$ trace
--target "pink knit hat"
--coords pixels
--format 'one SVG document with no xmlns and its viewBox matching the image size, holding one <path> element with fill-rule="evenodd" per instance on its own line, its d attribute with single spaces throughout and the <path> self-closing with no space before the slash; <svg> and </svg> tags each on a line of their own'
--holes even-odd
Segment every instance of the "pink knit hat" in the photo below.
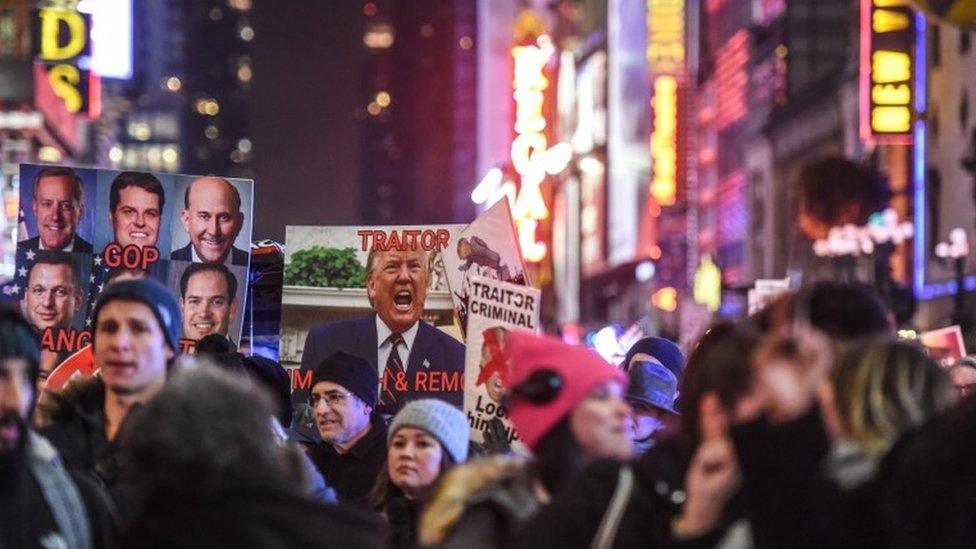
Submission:
<svg viewBox="0 0 976 549">
<path fill-rule="evenodd" d="M 541 439 L 563 419 L 594 389 L 608 381 L 615 381 L 623 385 L 627 383 L 625 374 L 604 361 L 598 354 L 586 348 L 568 345 L 555 338 L 514 331 L 507 335 L 505 352 L 509 356 L 511 371 L 509 387 L 515 388 L 509 411 L 510 417 L 521 439 L 530 450 L 534 450 Z M 532 373 L 548 370 L 559 376 L 560 385 L 553 398 L 546 402 L 536 403 L 520 396 L 518 387 L 529 379 Z"/>
</svg>

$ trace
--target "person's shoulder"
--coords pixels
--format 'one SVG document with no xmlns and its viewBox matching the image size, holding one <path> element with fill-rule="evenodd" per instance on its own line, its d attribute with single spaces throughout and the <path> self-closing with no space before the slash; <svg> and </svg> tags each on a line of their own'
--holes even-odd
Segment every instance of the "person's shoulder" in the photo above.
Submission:
<svg viewBox="0 0 976 549">
<path fill-rule="evenodd" d="M 25 248 L 35 249 L 39 248 L 39 236 L 35 236 L 18 242 L 18 246 Z"/>
<path fill-rule="evenodd" d="M 283 509 L 286 513 L 271 513 L 270 515 L 278 520 L 276 527 L 294 531 L 289 535 L 285 534 L 281 537 L 291 541 L 306 540 L 314 538 L 320 540 L 328 539 L 332 542 L 325 545 L 340 547 L 372 547 L 383 546 L 389 535 L 387 524 L 379 515 L 351 505 L 328 504 L 311 501 L 306 498 L 293 498 L 291 505 Z"/>
<path fill-rule="evenodd" d="M 185 246 L 172 251 L 170 255 L 170 259 L 174 260 L 185 261 L 190 261 L 192 256 L 190 250 L 191 245 L 189 243 Z"/>
<path fill-rule="evenodd" d="M 319 466 L 321 463 L 326 462 L 337 455 L 336 453 L 328 443 L 324 442 L 320 442 L 314 445 L 309 448 L 306 455 L 307 455 L 314 465 Z"/>
<path fill-rule="evenodd" d="M 460 350 L 463 354 L 464 345 L 456 339 L 439 329 L 423 320 L 420 320 L 420 327 L 419 334 L 423 334 L 423 337 L 428 338 L 448 347 L 449 348 L 454 351 Z"/>
<path fill-rule="evenodd" d="M 511 516 L 531 515 L 539 507 L 542 496 L 535 488 L 534 478 L 528 461 L 524 458 L 508 455 L 497 455 L 478 459 L 456 466 L 446 473 L 431 496 L 419 522 L 418 531 L 421 540 L 427 544 L 437 544 L 444 541 L 462 518 L 475 508 L 494 509 Z"/>
<path fill-rule="evenodd" d="M 305 341 L 305 345 L 302 356 L 302 369 L 316 368 L 320 362 L 335 352 L 342 351 L 365 358 L 370 364 L 375 364 L 375 349 L 370 350 L 370 333 L 374 339 L 376 331 L 372 315 L 366 317 L 328 321 L 312 327 L 309 331 Z M 370 359 L 370 352 L 374 354 L 374 358 Z"/>
<path fill-rule="evenodd" d="M 231 256 L 232 264 L 239 266 L 246 266 L 248 263 L 248 252 L 240 249 L 236 247 L 232 247 Z"/>
<path fill-rule="evenodd" d="M 93 253 L 93 245 L 76 234 L 74 238 L 73 247 L 73 252 L 87 253 Z"/>
</svg>

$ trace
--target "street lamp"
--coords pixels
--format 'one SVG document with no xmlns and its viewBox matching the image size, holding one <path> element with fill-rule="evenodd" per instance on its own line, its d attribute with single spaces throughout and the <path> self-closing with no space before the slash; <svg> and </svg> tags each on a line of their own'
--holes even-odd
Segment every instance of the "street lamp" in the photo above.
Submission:
<svg viewBox="0 0 976 549">
<path fill-rule="evenodd" d="M 957 227 L 950 231 L 948 241 L 940 242 L 935 246 L 935 255 L 946 262 L 952 261 L 955 271 L 956 291 L 954 301 L 954 322 L 963 325 L 965 263 L 969 252 L 968 236 L 964 229 Z"/>
<path fill-rule="evenodd" d="M 866 225 L 858 226 L 851 224 L 831 227 L 828 231 L 827 238 L 815 241 L 813 245 L 813 252 L 819 257 L 839 258 L 843 267 L 842 274 L 845 279 L 850 280 L 854 278 L 854 259 L 862 255 L 870 255 L 878 252 L 878 263 L 875 274 L 876 282 L 883 285 L 889 281 L 887 260 L 895 246 L 912 237 L 915 229 L 910 221 L 899 221 L 895 209 L 889 208 L 883 211 L 871 215 Z"/>
</svg>

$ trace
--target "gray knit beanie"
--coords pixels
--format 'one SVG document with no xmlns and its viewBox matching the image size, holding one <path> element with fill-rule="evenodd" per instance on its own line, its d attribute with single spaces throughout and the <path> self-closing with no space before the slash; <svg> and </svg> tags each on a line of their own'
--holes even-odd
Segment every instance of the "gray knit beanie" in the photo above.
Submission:
<svg viewBox="0 0 976 549">
<path fill-rule="evenodd" d="M 443 401 L 435 399 L 419 399 L 407 403 L 394 417 L 388 430 L 388 445 L 399 428 L 405 427 L 414 427 L 428 432 L 438 440 L 444 449 L 453 459 L 457 464 L 465 461 L 468 454 L 469 424 L 464 414 L 453 406 Z"/>
</svg>

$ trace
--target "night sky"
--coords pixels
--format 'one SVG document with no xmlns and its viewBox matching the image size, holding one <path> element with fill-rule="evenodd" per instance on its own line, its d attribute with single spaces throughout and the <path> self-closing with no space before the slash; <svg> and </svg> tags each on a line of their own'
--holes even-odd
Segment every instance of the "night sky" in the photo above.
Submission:
<svg viewBox="0 0 976 549">
<path fill-rule="evenodd" d="M 256 0 L 254 14 L 255 38 L 253 44 L 254 76 L 252 122 L 256 195 L 254 238 L 271 238 L 283 242 L 285 224 L 349 224 L 359 221 L 360 208 L 358 134 L 354 111 L 360 106 L 360 80 L 358 67 L 362 54 L 363 16 L 359 2 L 308 0 Z"/>
</svg>

